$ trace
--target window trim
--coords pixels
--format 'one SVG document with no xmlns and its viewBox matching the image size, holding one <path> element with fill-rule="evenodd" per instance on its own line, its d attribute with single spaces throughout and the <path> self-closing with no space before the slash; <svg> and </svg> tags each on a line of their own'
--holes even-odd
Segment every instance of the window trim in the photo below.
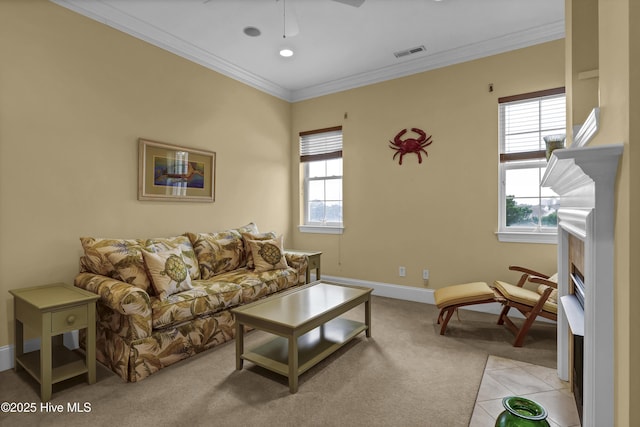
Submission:
<svg viewBox="0 0 640 427">
<path fill-rule="evenodd" d="M 511 243 L 527 243 L 550 244 L 558 244 L 558 236 L 557 232 L 536 232 L 514 231 L 499 231 L 495 233 L 500 242 Z"/>
<path fill-rule="evenodd" d="M 304 233 L 327 234 L 344 234 L 344 226 L 326 226 L 304 225 L 299 225 L 298 228 L 300 232 Z"/>
<path fill-rule="evenodd" d="M 500 104 L 558 95 L 565 94 L 565 87 L 560 87 L 551 89 L 498 98 L 499 110 L 499 154 L 498 221 L 498 230 L 495 234 L 500 242 L 536 243 L 551 244 L 557 244 L 557 228 L 531 227 L 506 227 L 506 171 L 513 167 L 507 167 L 508 162 L 517 168 L 540 167 L 542 162 L 533 162 L 528 166 L 524 162 L 530 160 L 545 159 L 545 150 L 509 153 L 503 153 L 504 147 L 504 135 L 502 125 L 502 115 L 500 111 Z M 512 162 L 519 162 L 515 166 Z"/>
</svg>

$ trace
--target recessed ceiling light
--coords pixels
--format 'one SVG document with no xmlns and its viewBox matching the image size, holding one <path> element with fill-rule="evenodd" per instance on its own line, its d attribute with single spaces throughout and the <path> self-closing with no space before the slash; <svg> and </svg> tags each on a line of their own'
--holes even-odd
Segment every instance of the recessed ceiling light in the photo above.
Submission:
<svg viewBox="0 0 640 427">
<path fill-rule="evenodd" d="M 249 26 L 245 28 L 244 28 L 243 32 L 248 36 L 253 37 L 257 37 L 261 35 L 261 31 L 257 28 L 255 27 Z"/>
<path fill-rule="evenodd" d="M 286 48 L 280 50 L 279 54 L 284 57 L 289 57 L 293 56 L 294 52 L 290 49 Z"/>
</svg>

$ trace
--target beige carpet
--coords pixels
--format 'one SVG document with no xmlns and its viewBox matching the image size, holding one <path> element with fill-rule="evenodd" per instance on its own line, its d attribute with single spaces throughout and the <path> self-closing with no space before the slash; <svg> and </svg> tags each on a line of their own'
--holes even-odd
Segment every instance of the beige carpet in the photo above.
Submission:
<svg viewBox="0 0 640 427">
<path fill-rule="evenodd" d="M 90 386 L 81 381 L 72 380 L 54 387 L 53 404 L 63 404 L 65 413 L 9 414 L 0 412 L 0 425 L 5 426 L 201 426 L 468 426 L 488 354 L 555 367 L 555 326 L 537 322 L 523 348 L 515 349 L 510 345 L 513 337 L 505 327 L 494 324 L 498 316 L 461 310 L 462 324 L 453 316 L 447 336 L 440 336 L 435 321 L 438 312 L 434 306 L 374 296 L 372 307 L 372 338 L 368 339 L 363 334 L 330 357 L 300 377 L 299 393 L 289 394 L 286 379 L 245 362 L 244 371 L 235 371 L 235 347 L 233 341 L 167 368 L 139 383 L 127 384 L 100 365 L 97 384 Z M 35 402 L 40 406 L 38 385 L 25 374 L 8 370 L 0 373 L 0 401 Z M 90 403 L 91 413 L 66 413 L 68 402 Z M 252 331 L 247 337 L 247 347 L 265 340 L 267 334 Z M 347 314 L 350 318 L 363 319 L 363 308 L 358 308 Z"/>
</svg>

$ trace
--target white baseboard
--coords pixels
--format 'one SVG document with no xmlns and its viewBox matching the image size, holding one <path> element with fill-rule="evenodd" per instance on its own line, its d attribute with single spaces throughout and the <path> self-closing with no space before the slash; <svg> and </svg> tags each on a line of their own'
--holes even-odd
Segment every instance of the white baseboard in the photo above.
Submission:
<svg viewBox="0 0 640 427">
<path fill-rule="evenodd" d="M 347 278 L 343 277 L 322 275 L 323 280 L 350 285 L 369 287 L 373 289 L 372 294 L 377 296 L 386 297 L 435 305 L 434 295 L 435 289 L 425 288 L 409 287 L 401 285 Z M 502 305 L 496 302 L 461 307 L 459 309 L 499 315 L 502 309 Z M 509 317 L 524 319 L 524 316 L 518 311 L 514 309 L 509 312 Z M 535 320 L 543 322 L 554 323 L 554 321 L 539 317 Z M 310 279 L 315 280 L 313 273 Z"/>
<path fill-rule="evenodd" d="M 0 372 L 14 368 L 14 345 L 7 345 L 0 348 Z M 70 349 L 75 349 L 79 347 L 79 342 L 78 331 L 73 331 L 65 334 L 64 333 L 63 340 L 65 346 Z M 40 338 L 33 338 L 35 339 L 26 340 L 24 344 L 24 353 L 28 352 L 35 351 L 40 349 Z"/>
<path fill-rule="evenodd" d="M 435 305 L 434 295 L 435 289 L 411 287 L 396 284 L 368 281 L 343 277 L 323 275 L 321 279 L 350 285 L 369 287 L 373 289 L 372 295 L 430 304 Z M 490 303 L 486 304 L 481 304 L 474 306 L 470 306 L 460 307 L 462 309 L 493 314 L 499 315 L 502 307 L 500 303 Z M 513 313 L 517 317 L 520 313 Z M 312 279 L 314 279 L 314 275 L 312 274 Z"/>
</svg>

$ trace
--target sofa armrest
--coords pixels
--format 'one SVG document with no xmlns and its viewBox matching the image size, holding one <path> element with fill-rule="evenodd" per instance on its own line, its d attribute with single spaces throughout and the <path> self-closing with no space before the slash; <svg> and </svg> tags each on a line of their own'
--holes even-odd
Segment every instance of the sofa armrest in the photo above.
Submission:
<svg viewBox="0 0 640 427">
<path fill-rule="evenodd" d="M 306 282 L 306 272 L 308 268 L 308 257 L 303 254 L 287 252 L 285 250 L 285 258 L 289 266 L 297 270 L 298 274 L 298 283 L 303 284 Z"/>
<path fill-rule="evenodd" d="M 104 326 L 108 327 L 121 336 L 132 338 L 142 338 L 150 335 L 152 330 L 152 310 L 149 294 L 142 289 L 115 279 L 92 273 L 85 272 L 77 274 L 73 285 L 99 295 L 98 306 L 98 321 Z M 104 306 L 109 310 L 101 310 L 100 305 Z"/>
</svg>

